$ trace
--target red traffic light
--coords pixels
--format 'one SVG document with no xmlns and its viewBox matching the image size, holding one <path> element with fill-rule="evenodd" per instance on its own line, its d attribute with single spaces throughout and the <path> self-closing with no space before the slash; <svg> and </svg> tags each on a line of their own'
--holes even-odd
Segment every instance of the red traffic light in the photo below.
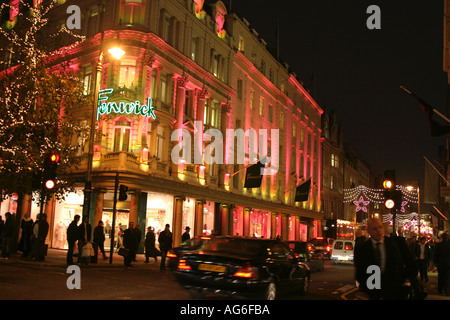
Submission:
<svg viewBox="0 0 450 320">
<path fill-rule="evenodd" d="M 53 164 L 54 163 L 60 162 L 59 161 L 60 158 L 58 154 L 53 154 L 50 156 L 50 160 Z"/>
</svg>

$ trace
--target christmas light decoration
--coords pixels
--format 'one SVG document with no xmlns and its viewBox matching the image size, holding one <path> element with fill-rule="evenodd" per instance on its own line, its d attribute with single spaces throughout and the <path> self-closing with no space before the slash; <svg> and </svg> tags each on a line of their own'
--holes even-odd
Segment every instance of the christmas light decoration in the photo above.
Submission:
<svg viewBox="0 0 450 320">
<path fill-rule="evenodd" d="M 367 207 L 370 203 L 370 201 L 365 201 L 363 197 L 361 196 L 358 201 L 353 201 L 353 202 L 356 206 L 356 212 L 362 211 L 367 212 L 368 212 Z"/>
</svg>

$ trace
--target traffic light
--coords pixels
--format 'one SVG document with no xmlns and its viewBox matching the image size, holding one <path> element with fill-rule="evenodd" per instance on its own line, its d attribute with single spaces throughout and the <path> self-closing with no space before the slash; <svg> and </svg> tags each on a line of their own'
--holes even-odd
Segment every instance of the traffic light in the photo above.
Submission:
<svg viewBox="0 0 450 320">
<path fill-rule="evenodd" d="M 383 188 L 385 189 L 384 193 L 385 203 L 385 207 L 389 209 L 397 209 L 397 210 L 401 209 L 402 194 L 400 190 L 396 190 L 396 174 L 395 170 L 385 170 L 384 175 Z"/>
<path fill-rule="evenodd" d="M 44 162 L 44 184 L 45 188 L 49 190 L 53 189 L 56 185 L 56 181 L 57 169 L 60 158 L 58 154 L 52 153 L 48 155 L 47 155 Z"/>
<path fill-rule="evenodd" d="M 127 195 L 128 187 L 125 185 L 120 185 L 119 190 L 119 196 L 118 200 L 120 201 L 124 201 L 127 200 Z"/>
</svg>

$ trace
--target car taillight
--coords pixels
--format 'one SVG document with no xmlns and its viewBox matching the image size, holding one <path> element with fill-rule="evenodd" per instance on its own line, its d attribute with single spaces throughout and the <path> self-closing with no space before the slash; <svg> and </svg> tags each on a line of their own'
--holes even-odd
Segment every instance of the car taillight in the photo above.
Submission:
<svg viewBox="0 0 450 320">
<path fill-rule="evenodd" d="M 188 271 L 186 270 L 191 270 L 191 266 L 187 264 L 186 260 L 180 260 L 178 266 L 178 270 L 183 270 Z"/>
<path fill-rule="evenodd" d="M 166 256 L 170 258 L 177 258 L 177 255 L 171 251 L 169 251 Z"/>
<path fill-rule="evenodd" d="M 329 251 L 331 251 L 331 246 L 327 246 L 326 250 Z"/>
<path fill-rule="evenodd" d="M 234 275 L 235 277 L 248 278 L 257 278 L 258 276 L 257 268 L 255 268 L 250 265 L 244 265 L 235 272 Z"/>
</svg>

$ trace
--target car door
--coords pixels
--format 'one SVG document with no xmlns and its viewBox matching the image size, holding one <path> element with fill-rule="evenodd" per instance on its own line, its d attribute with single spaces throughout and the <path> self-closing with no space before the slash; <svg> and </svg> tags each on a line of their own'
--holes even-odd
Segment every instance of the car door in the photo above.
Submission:
<svg viewBox="0 0 450 320">
<path fill-rule="evenodd" d="M 270 258 L 271 272 L 277 277 L 278 281 L 278 286 L 279 290 L 284 291 L 289 288 L 289 285 L 291 281 L 292 275 L 295 270 L 294 258 L 290 251 L 288 247 L 283 246 L 282 243 L 274 243 L 270 248 Z"/>
</svg>

